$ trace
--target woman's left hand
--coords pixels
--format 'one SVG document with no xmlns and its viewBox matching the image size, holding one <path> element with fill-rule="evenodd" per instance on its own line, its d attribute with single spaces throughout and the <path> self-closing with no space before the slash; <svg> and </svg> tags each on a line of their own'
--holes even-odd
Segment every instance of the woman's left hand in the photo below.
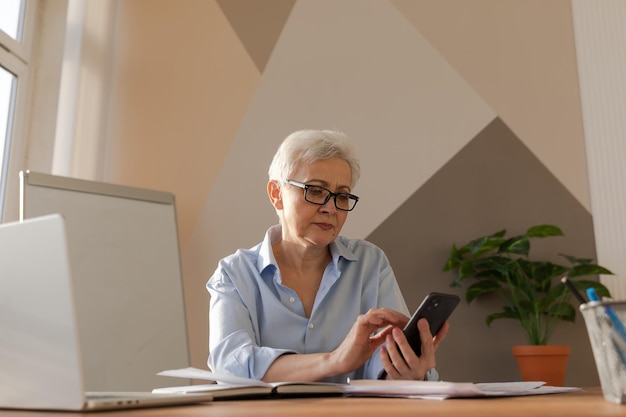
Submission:
<svg viewBox="0 0 626 417">
<path fill-rule="evenodd" d="M 383 366 L 387 373 L 387 379 L 404 380 L 423 380 L 427 372 L 436 366 L 435 352 L 440 342 L 444 339 L 450 325 L 447 321 L 434 338 L 431 334 L 428 323 L 425 319 L 420 319 L 417 324 L 420 335 L 421 343 L 421 356 L 418 357 L 413 350 L 401 329 L 396 327 L 386 337 L 386 342 L 380 351 L 380 356 Z"/>
</svg>

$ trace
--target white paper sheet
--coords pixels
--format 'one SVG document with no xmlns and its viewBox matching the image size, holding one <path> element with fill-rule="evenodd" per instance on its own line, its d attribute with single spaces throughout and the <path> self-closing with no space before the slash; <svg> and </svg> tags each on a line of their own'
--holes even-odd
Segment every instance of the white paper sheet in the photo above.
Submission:
<svg viewBox="0 0 626 417">
<path fill-rule="evenodd" d="M 546 386 L 544 382 L 539 381 L 521 382 L 470 383 L 438 381 L 390 381 L 368 380 L 353 380 L 343 389 L 347 395 L 358 396 L 376 396 L 433 399 L 487 397 L 521 396 L 573 392 L 581 389 L 576 387 L 562 387 Z"/>
</svg>

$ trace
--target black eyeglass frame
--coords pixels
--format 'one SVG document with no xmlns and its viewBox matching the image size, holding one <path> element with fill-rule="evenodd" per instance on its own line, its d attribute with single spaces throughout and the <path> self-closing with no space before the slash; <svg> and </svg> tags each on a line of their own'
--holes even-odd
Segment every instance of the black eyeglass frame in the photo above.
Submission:
<svg viewBox="0 0 626 417">
<path fill-rule="evenodd" d="M 344 211 L 352 211 L 356 206 L 359 200 L 358 196 L 348 193 L 343 192 L 335 193 L 328 189 L 324 187 L 316 185 L 302 183 L 297 181 L 291 180 L 286 180 L 286 183 L 304 189 L 304 198 L 307 202 L 318 205 L 323 205 L 327 203 L 332 196 L 335 207 L 339 210 Z M 310 187 L 318 188 L 328 192 L 324 202 L 320 203 L 311 201 L 307 198 L 307 192 Z M 348 209 L 340 208 L 337 204 L 336 196 L 347 196 L 348 199 L 354 201 L 354 205 Z"/>
</svg>

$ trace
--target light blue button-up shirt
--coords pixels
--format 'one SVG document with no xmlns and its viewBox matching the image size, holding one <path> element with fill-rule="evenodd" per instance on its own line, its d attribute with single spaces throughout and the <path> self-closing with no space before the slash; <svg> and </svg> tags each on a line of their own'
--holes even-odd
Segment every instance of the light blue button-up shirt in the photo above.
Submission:
<svg viewBox="0 0 626 417">
<path fill-rule="evenodd" d="M 208 366 L 216 372 L 225 372 L 244 377 L 261 379 L 276 358 L 286 353 L 309 353 L 330 352 L 339 346 L 360 314 L 364 314 L 371 308 L 389 308 L 408 315 L 408 310 L 388 260 L 383 251 L 367 241 L 340 236 L 330 246 L 332 261 L 325 270 L 310 317 L 306 318 L 301 301 L 295 292 L 282 284 L 282 278 L 272 251 L 272 242 L 281 238 L 281 226 L 270 227 L 261 243 L 249 250 L 241 250 L 221 260 L 216 271 L 207 284 L 210 295 L 210 333 Z M 350 373 L 325 380 L 344 383 L 348 379 L 375 379 L 382 367 L 377 351 L 362 367 Z"/>
</svg>

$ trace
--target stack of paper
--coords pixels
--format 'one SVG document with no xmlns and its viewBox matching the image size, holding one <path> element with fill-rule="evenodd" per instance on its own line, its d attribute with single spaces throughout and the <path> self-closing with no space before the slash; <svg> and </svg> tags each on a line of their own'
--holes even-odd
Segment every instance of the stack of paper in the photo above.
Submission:
<svg viewBox="0 0 626 417">
<path fill-rule="evenodd" d="M 546 386 L 544 382 L 509 382 L 487 383 L 467 383 L 436 381 L 404 381 L 352 380 L 344 388 L 345 394 L 355 396 L 374 396 L 433 399 L 508 396 L 520 396 L 559 393 L 575 391 L 580 389 L 575 387 L 560 387 Z"/>
</svg>

